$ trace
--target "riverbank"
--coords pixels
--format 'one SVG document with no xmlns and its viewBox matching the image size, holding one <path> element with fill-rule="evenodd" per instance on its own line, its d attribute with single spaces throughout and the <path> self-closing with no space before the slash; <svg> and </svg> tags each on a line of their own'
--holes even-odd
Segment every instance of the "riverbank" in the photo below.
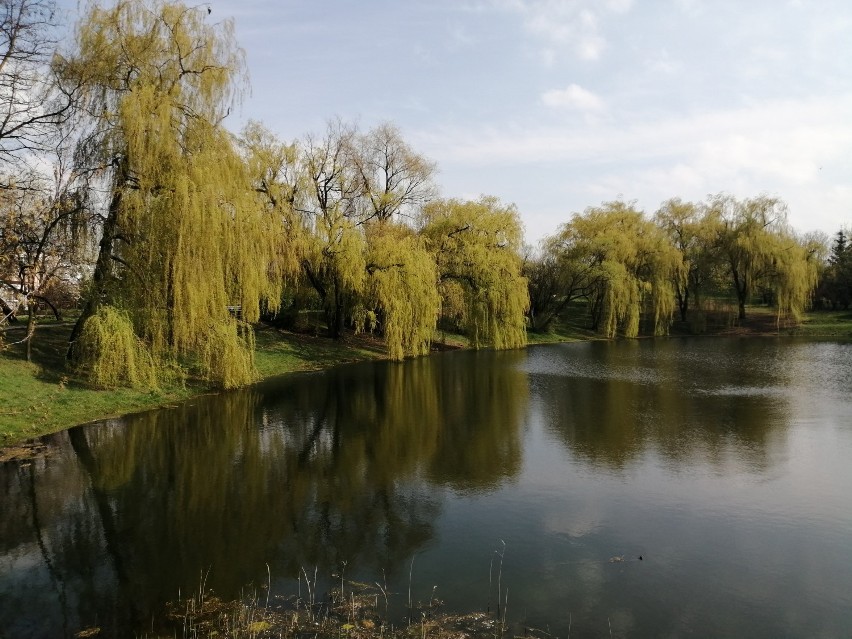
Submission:
<svg viewBox="0 0 852 639">
<path fill-rule="evenodd" d="M 395 624 L 388 620 L 389 592 L 377 583 L 347 582 L 339 588 L 332 588 L 323 601 L 315 601 L 308 582 L 309 600 L 275 597 L 271 606 L 268 596 L 265 602 L 258 596 L 235 601 L 222 601 L 211 592 L 201 593 L 169 604 L 168 618 L 172 625 L 172 635 L 186 638 L 213 637 L 236 639 L 244 637 L 294 639 L 309 636 L 315 639 L 421 639 L 427 636 L 431 639 L 499 639 L 509 636 L 509 627 L 506 622 L 505 610 L 456 614 L 442 611 L 443 602 L 433 596 L 428 602 L 412 602 L 407 615 Z M 547 632 L 525 627 L 522 635 L 512 634 L 519 639 L 539 639 L 551 637 Z M 99 634 L 99 628 L 90 628 L 82 632 L 93 632 L 92 636 Z"/>
<path fill-rule="evenodd" d="M 26 440 L 84 423 L 152 409 L 181 401 L 212 390 L 198 380 L 190 380 L 183 386 L 168 387 L 153 391 L 126 389 L 101 390 L 93 388 L 65 369 L 64 360 L 68 326 L 63 324 L 40 326 L 33 344 L 33 362 L 25 362 L 23 345 L 11 346 L 0 352 L 0 448 L 0 460 L 28 453 L 26 448 L 14 449 Z M 256 363 L 261 380 L 293 372 L 328 368 L 342 363 L 386 358 L 382 342 L 371 335 L 351 335 L 342 343 L 315 334 L 293 333 L 262 326 L 257 332 Z M 852 339 L 852 312 L 812 313 L 799 325 L 778 327 L 771 313 L 755 310 L 747 322 L 737 326 L 715 327 L 707 334 L 746 336 L 784 335 Z M 546 333 L 529 333 L 529 344 L 551 343 L 598 339 L 594 333 L 584 328 L 581 321 L 569 321 Z M 468 344 L 462 335 L 436 332 L 434 350 L 465 348 Z M 15 331 L 7 331 L 7 343 L 15 342 Z M 673 334 L 688 334 L 687 329 L 673 330 Z"/>
<path fill-rule="evenodd" d="M 157 390 L 143 390 L 123 388 L 106 390 L 93 388 L 65 368 L 64 356 L 69 328 L 64 325 L 47 325 L 39 327 L 33 344 L 33 361 L 27 363 L 22 345 L 11 346 L 0 353 L 0 447 L 11 447 L 29 439 L 59 431 L 80 424 L 152 409 L 178 402 L 214 390 L 199 380 L 188 379 L 185 385 L 168 386 Z M 385 352 L 380 341 L 368 335 L 352 335 L 342 343 L 310 334 L 301 334 L 261 327 L 257 332 L 256 365 L 261 379 L 302 371 L 322 369 L 349 362 L 385 358 Z M 463 343 L 444 338 L 444 347 L 462 347 Z M 8 331 L 7 342 L 14 342 L 15 332 Z M 6 450 L 5 458 L 17 452 Z M 5 457 L 0 451 L 0 461 Z"/>
</svg>

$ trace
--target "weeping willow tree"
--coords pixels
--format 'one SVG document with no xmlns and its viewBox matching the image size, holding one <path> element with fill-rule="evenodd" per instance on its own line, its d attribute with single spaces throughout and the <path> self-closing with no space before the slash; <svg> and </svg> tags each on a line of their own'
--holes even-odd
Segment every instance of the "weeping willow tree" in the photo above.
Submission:
<svg viewBox="0 0 852 639">
<path fill-rule="evenodd" d="M 424 206 L 421 222 L 421 235 L 425 238 L 437 264 L 443 315 L 456 317 L 463 328 L 467 330 L 475 347 L 490 346 L 497 348 L 518 348 L 526 343 L 525 314 L 529 306 L 529 296 L 526 279 L 521 274 L 521 257 L 522 229 L 515 207 L 503 205 L 495 197 L 482 197 L 479 201 L 437 200 Z"/>
<path fill-rule="evenodd" d="M 382 123 L 365 134 L 357 136 L 355 152 L 353 158 L 360 179 L 366 219 L 386 221 L 405 215 L 412 216 L 415 210 L 437 196 L 432 181 L 436 165 L 416 152 L 406 143 L 397 127 L 389 123 Z"/>
<path fill-rule="evenodd" d="M 118 363 L 128 356 L 120 349 L 89 349 L 85 327 L 104 305 L 114 307 L 131 320 L 121 325 L 140 339 L 155 362 L 191 362 L 203 377 L 226 388 L 249 382 L 254 374 L 251 323 L 259 317 L 261 300 L 279 301 L 282 277 L 276 270 L 279 221 L 258 205 L 244 163 L 221 122 L 244 85 L 244 57 L 234 41 L 232 23 L 209 24 L 207 9 L 170 2 L 145 3 L 141 0 L 121 0 L 109 9 L 93 4 L 77 27 L 75 51 L 55 63 L 62 80 L 80 87 L 91 127 L 80 150 L 81 160 L 93 167 L 101 166 L 108 193 L 92 294 L 72 335 L 71 355 L 88 370 L 119 370 L 92 359 L 112 358 Z M 115 372 L 99 380 L 104 386 L 133 380 Z M 134 344 L 129 335 L 119 343 Z"/>
<path fill-rule="evenodd" d="M 740 320 L 746 319 L 746 306 L 759 290 L 768 291 L 774 300 L 779 318 L 786 317 L 797 320 L 808 303 L 817 283 L 821 249 L 818 243 L 797 239 L 786 224 L 787 207 L 780 199 L 764 196 L 739 200 L 731 196 L 720 195 L 711 199 L 709 206 L 718 219 L 717 245 L 738 303 Z"/>
<path fill-rule="evenodd" d="M 820 268 L 826 257 L 825 243 L 817 237 L 805 237 L 801 238 L 789 233 L 779 237 L 773 268 L 772 285 L 774 289 L 776 304 L 776 323 L 780 323 L 781 319 L 790 319 L 797 323 L 801 321 L 803 312 L 811 302 L 812 296 L 819 282 Z"/>
<path fill-rule="evenodd" d="M 675 284 L 683 284 L 684 270 L 681 255 L 669 241 L 661 230 L 631 206 L 621 201 L 614 201 L 587 210 L 562 227 L 558 235 L 560 244 L 569 248 L 586 262 L 589 277 L 595 283 L 590 289 L 589 300 L 594 328 L 607 337 L 615 337 L 619 332 L 628 337 L 635 337 L 639 333 L 641 314 L 646 308 L 650 316 L 654 334 L 665 334 L 676 306 Z"/>
<path fill-rule="evenodd" d="M 425 247 L 423 239 L 419 237 L 407 226 L 387 221 L 370 225 L 367 230 L 368 249 L 367 258 L 368 287 L 366 299 L 369 317 L 380 322 L 390 358 L 400 360 L 407 356 L 416 356 L 428 353 L 436 324 L 440 303 L 437 285 L 438 278 L 435 260 Z"/>
<path fill-rule="evenodd" d="M 427 354 L 436 324 L 440 304 L 435 260 L 426 248 L 424 239 L 418 236 L 402 219 L 434 197 L 432 182 L 435 166 L 405 143 L 398 129 L 385 122 L 365 134 L 356 137 L 352 161 L 356 168 L 360 189 L 360 223 L 365 233 L 367 278 L 363 299 L 364 308 L 368 319 L 375 319 L 384 337 L 390 359 Z"/>
<path fill-rule="evenodd" d="M 718 250 L 716 244 L 718 232 L 718 219 L 712 208 L 696 203 L 683 201 L 679 198 L 673 198 L 664 202 L 654 216 L 654 221 L 664 232 L 675 249 L 680 252 L 684 271 L 676 273 L 673 285 L 681 320 L 686 322 L 688 311 L 692 308 L 701 309 L 704 294 L 711 290 L 718 277 Z"/>
<path fill-rule="evenodd" d="M 355 127 L 333 120 L 323 138 L 308 137 L 303 144 L 283 144 L 259 123 L 250 123 L 243 132 L 242 142 L 254 189 L 266 211 L 280 219 L 284 241 L 279 247 L 279 272 L 291 275 L 292 287 L 285 293 L 294 299 L 306 285 L 312 287 L 325 312 L 331 337 L 342 338 L 345 321 L 357 331 L 369 330 L 383 335 L 392 360 L 427 353 L 435 325 L 438 304 L 434 261 L 412 229 L 394 219 L 404 209 L 412 207 L 423 197 L 425 177 L 420 173 L 408 177 L 411 167 L 406 163 L 417 157 L 405 146 L 395 129 L 383 126 L 384 137 L 359 136 Z M 379 153 L 376 139 L 382 140 L 386 155 Z M 388 179 L 373 176 L 387 169 Z M 387 160 L 377 169 L 379 156 Z M 396 154 L 396 144 L 404 151 Z"/>
<path fill-rule="evenodd" d="M 283 143 L 276 135 L 259 122 L 250 121 L 242 132 L 240 144 L 258 206 L 279 222 L 276 262 L 276 271 L 283 279 L 282 299 L 278 313 L 267 307 L 263 319 L 295 324 L 300 310 L 310 296 L 310 284 L 304 282 L 302 275 L 303 262 L 314 244 L 308 220 L 299 207 L 306 198 L 309 184 L 301 161 L 298 143 Z"/>
<path fill-rule="evenodd" d="M 302 251 L 301 262 L 304 273 L 319 297 L 325 313 L 330 336 L 336 339 L 342 338 L 345 321 L 351 318 L 357 300 L 363 293 L 366 273 L 365 238 L 360 224 L 362 211 L 360 205 L 361 183 L 354 157 L 356 133 L 355 127 L 337 120 L 329 123 L 324 138 L 307 137 L 301 159 L 306 187 L 302 197 L 296 201 L 296 207 L 304 217 L 309 233 L 309 240 Z"/>
</svg>

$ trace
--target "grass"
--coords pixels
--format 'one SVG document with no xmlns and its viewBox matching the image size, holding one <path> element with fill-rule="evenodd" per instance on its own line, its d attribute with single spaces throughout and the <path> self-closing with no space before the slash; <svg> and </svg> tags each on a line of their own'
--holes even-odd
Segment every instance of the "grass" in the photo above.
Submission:
<svg viewBox="0 0 852 639">
<path fill-rule="evenodd" d="M 808 313 L 800 325 L 786 330 L 786 334 L 813 337 L 829 337 L 852 338 L 852 311 L 823 311 Z"/>
<path fill-rule="evenodd" d="M 556 322 L 546 331 L 542 332 L 533 331 L 529 330 L 527 336 L 529 344 L 540 344 L 570 342 L 588 341 L 602 338 L 589 328 L 584 314 L 570 316 Z"/>
<path fill-rule="evenodd" d="M 12 344 L 24 336 L 22 330 L 8 330 L 5 337 L 8 347 L 0 353 L 0 446 L 8 446 L 39 435 L 47 434 L 79 424 L 145 410 L 179 401 L 211 389 L 195 380 L 154 391 L 138 390 L 124 388 L 108 390 L 95 389 L 66 368 L 64 356 L 70 325 L 54 323 L 40 326 L 33 342 L 33 362 L 26 362 L 23 344 Z M 366 337 L 355 337 L 349 343 L 339 344 L 325 338 L 262 329 L 257 332 L 257 366 L 261 377 L 270 377 L 295 371 L 322 368 L 353 361 L 384 357 L 384 352 L 377 340 Z"/>
<path fill-rule="evenodd" d="M 184 386 L 174 386 L 155 391 L 125 389 L 97 390 L 66 369 L 64 358 L 67 337 L 71 329 L 70 323 L 46 322 L 39 325 L 33 344 L 33 362 L 26 362 L 23 344 L 12 345 L 23 337 L 23 328 L 6 330 L 5 341 L 9 346 L 0 352 L 0 447 L 7 447 L 37 436 L 51 433 L 79 424 L 145 410 L 179 401 L 210 390 L 200 382 L 191 380 Z M 292 333 L 261 326 L 256 333 L 257 348 L 256 363 L 261 378 L 267 378 L 297 371 L 321 369 L 344 363 L 385 357 L 384 347 L 378 338 L 368 335 L 349 336 L 342 344 L 313 333 Z M 749 321 L 740 326 L 729 328 L 707 325 L 709 334 L 764 335 L 776 334 L 852 339 L 852 311 L 808 313 L 801 325 L 777 328 L 771 309 L 749 308 Z M 599 339 L 588 327 L 588 319 L 584 310 L 578 305 L 546 333 L 529 332 L 529 344 L 581 341 Z M 434 340 L 434 350 L 466 348 L 470 344 L 463 336 L 438 330 Z M 680 331 L 676 325 L 671 334 L 690 334 L 689 326 Z"/>
<path fill-rule="evenodd" d="M 170 604 L 168 616 L 175 628 L 170 636 L 177 636 L 178 631 L 186 639 L 216 638 L 223 639 L 260 639 L 264 638 L 303 639 L 428 639 L 499 639 L 507 634 L 506 622 L 489 613 L 448 614 L 440 610 L 442 602 L 434 598 L 411 607 L 403 623 L 393 624 L 388 619 L 388 591 L 379 584 L 370 584 L 348 581 L 331 590 L 324 601 L 317 601 L 309 576 L 305 573 L 305 597 L 270 599 L 268 595 L 262 601 L 257 595 L 245 600 L 224 602 L 210 592 L 200 591 L 193 596 Z M 535 631 L 528 630 L 525 637 L 536 637 Z"/>
<path fill-rule="evenodd" d="M 23 344 L 11 345 L 0 353 L 0 445 L 7 445 L 97 419 L 107 418 L 144 410 L 189 397 L 199 390 L 192 386 L 167 388 L 159 391 L 142 391 L 129 389 L 95 390 L 64 367 L 64 354 L 70 327 L 61 323 L 39 327 L 33 342 L 33 362 L 26 362 Z M 23 334 L 13 330 L 6 333 L 6 341 L 11 344 Z"/>
<path fill-rule="evenodd" d="M 368 335 L 350 336 L 345 342 L 337 343 L 327 338 L 308 334 L 298 334 L 262 327 L 256 331 L 256 366 L 261 377 L 265 378 L 302 370 L 316 370 L 350 362 L 382 358 L 386 355 L 383 345 L 377 340 Z"/>
<path fill-rule="evenodd" d="M 64 356 L 71 323 L 53 323 L 40 324 L 33 340 L 32 362 L 26 362 L 24 344 L 13 344 L 23 338 L 23 328 L 6 330 L 5 339 L 8 347 L 0 352 L 0 447 L 8 447 L 34 437 L 62 430 L 75 425 L 146 410 L 180 401 L 211 390 L 198 380 L 189 380 L 186 385 L 166 387 L 156 391 L 126 389 L 103 390 L 94 388 L 66 368 Z M 384 358 L 387 354 L 381 341 L 370 335 L 350 335 L 342 343 L 310 333 L 298 334 L 262 326 L 256 331 L 256 364 L 261 379 L 298 371 L 322 369 L 350 362 Z M 464 347 L 465 342 L 461 336 L 440 332 L 435 339 L 435 350 Z M 6 456 L 26 453 L 19 450 L 6 452 Z M 0 461 L 5 454 L 0 450 Z"/>
</svg>

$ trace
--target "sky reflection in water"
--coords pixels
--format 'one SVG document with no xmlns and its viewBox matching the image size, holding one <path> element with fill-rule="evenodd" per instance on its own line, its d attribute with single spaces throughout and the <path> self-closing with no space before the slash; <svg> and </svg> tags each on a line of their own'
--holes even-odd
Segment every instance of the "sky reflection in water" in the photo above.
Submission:
<svg viewBox="0 0 852 639">
<path fill-rule="evenodd" d="M 406 599 L 410 570 L 414 597 L 426 601 L 434 592 L 454 610 L 495 608 L 497 577 L 508 594 L 510 619 L 565 636 L 569 623 L 576 636 L 659 635 L 842 636 L 849 631 L 852 605 L 852 497 L 852 410 L 852 345 L 786 340 L 704 339 L 556 345 L 506 353 L 449 353 L 399 364 L 367 363 L 265 383 L 253 389 L 198 399 L 176 408 L 80 428 L 50 437 L 53 453 L 30 464 L 0 465 L 0 628 L 14 636 L 69 636 L 88 624 L 123 633 L 149 628 L 169 599 L 197 588 L 202 575 L 217 594 L 231 598 L 266 580 L 269 563 L 275 593 L 292 593 L 302 567 L 326 576 L 346 565 L 346 575 L 369 582 L 386 579 L 400 609 Z"/>
</svg>

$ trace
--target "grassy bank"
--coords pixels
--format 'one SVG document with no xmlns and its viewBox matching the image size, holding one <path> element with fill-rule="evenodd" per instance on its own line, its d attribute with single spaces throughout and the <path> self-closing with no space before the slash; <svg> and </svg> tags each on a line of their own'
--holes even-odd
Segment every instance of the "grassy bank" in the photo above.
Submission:
<svg viewBox="0 0 852 639">
<path fill-rule="evenodd" d="M 62 324 L 40 326 L 34 341 L 32 362 L 26 362 L 23 344 L 12 345 L 0 353 L 0 446 L 6 446 L 83 423 L 145 410 L 179 401 L 211 390 L 198 380 L 189 380 L 186 385 L 167 387 L 154 391 L 128 389 L 96 390 L 65 368 L 64 357 L 70 326 Z M 342 363 L 384 357 L 384 349 L 378 341 L 367 336 L 354 336 L 343 344 L 325 338 L 265 329 L 258 330 L 256 360 L 260 375 L 265 378 L 292 372 L 330 367 Z M 6 340 L 9 344 L 24 336 L 20 331 L 7 331 Z"/>
<path fill-rule="evenodd" d="M 167 387 L 156 391 L 143 391 L 130 389 L 96 390 L 65 368 L 64 356 L 70 324 L 48 324 L 39 327 L 33 345 L 32 362 L 26 362 L 23 344 L 11 345 L 0 352 L 0 447 L 17 444 L 33 437 L 54 432 L 79 424 L 167 405 L 210 390 L 201 382 L 192 379 L 184 386 Z M 385 358 L 385 350 L 380 341 L 368 335 L 350 336 L 343 344 L 315 334 L 298 334 L 262 327 L 257 332 L 256 362 L 260 376 L 266 378 L 297 371 L 326 368 L 348 362 Z M 759 335 L 776 334 L 849 339 L 852 335 L 852 312 L 823 312 L 810 314 L 797 326 L 777 327 L 770 312 L 755 308 L 745 325 L 711 331 L 711 334 L 736 335 Z M 558 323 L 547 333 L 529 333 L 530 344 L 577 341 L 595 339 L 596 335 L 586 328 L 586 317 L 578 315 Z M 464 337 L 438 331 L 435 337 L 435 350 L 467 347 Z M 9 345 L 23 337 L 22 329 L 6 331 L 5 340 Z"/>
<path fill-rule="evenodd" d="M 828 337 L 848 339 L 852 338 L 852 311 L 826 311 L 807 314 L 799 325 L 783 329 L 782 334 L 823 338 Z"/>
</svg>

